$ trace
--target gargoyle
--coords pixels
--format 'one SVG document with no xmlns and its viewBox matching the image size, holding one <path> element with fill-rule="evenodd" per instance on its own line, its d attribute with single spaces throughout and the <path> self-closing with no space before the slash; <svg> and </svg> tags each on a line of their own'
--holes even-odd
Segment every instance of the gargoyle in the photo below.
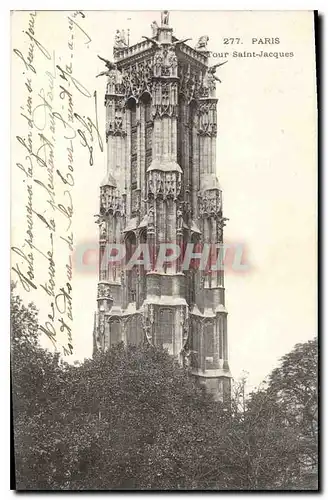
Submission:
<svg viewBox="0 0 328 500">
<path fill-rule="evenodd" d="M 221 80 L 217 77 L 215 73 L 216 73 L 216 69 L 221 66 L 228 62 L 229 61 L 225 61 L 221 63 L 219 63 L 217 64 L 212 66 L 208 69 L 208 73 L 212 75 L 213 75 L 214 78 L 221 83 Z"/>
<path fill-rule="evenodd" d="M 172 43 L 172 45 L 176 45 L 175 46 L 186 42 L 192 40 L 192 38 L 188 38 L 183 40 L 178 40 Z"/>
<path fill-rule="evenodd" d="M 159 48 L 162 44 L 162 43 L 155 40 L 146 36 L 141 37 L 149 41 L 155 45 Z M 180 45 L 178 44 L 184 43 L 192 39 L 190 38 L 189 38 L 182 40 L 178 40 L 172 43 L 173 46 Z"/>
<path fill-rule="evenodd" d="M 110 71 L 118 69 L 116 65 L 110 61 L 98 55 L 98 58 L 104 62 L 105 62 L 106 68 L 107 66 L 107 71 L 101 72 L 101 73 L 97 75 L 97 77 L 101 76 L 106 75 L 108 76 Z M 120 71 L 119 69 L 118 71 Z"/>
<path fill-rule="evenodd" d="M 161 43 L 156 40 L 153 39 L 146 36 L 143 36 L 141 37 L 147 40 L 157 47 L 159 48 L 161 45 Z"/>
</svg>

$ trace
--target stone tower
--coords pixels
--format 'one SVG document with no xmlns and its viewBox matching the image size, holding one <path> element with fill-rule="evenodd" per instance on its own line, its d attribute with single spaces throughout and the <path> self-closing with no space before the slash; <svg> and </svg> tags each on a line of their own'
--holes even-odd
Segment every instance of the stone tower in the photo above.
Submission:
<svg viewBox="0 0 328 500">
<path fill-rule="evenodd" d="M 220 399 L 230 398 L 230 376 L 228 361 L 227 334 L 227 317 L 223 271 L 209 273 L 198 264 L 183 266 L 185 249 L 192 244 L 196 254 L 206 245 L 211 248 L 223 242 L 222 194 L 216 174 L 217 105 L 215 68 L 208 68 L 207 36 L 201 37 L 194 49 L 175 37 L 169 24 L 169 13 L 165 10 L 161 15 L 161 27 L 152 22 L 152 36 L 133 46 L 128 46 L 123 33 L 117 30 L 114 48 L 114 65 L 107 60 L 107 82 L 105 98 L 106 116 L 107 172 L 100 188 L 99 239 L 99 279 L 94 334 L 94 351 L 107 348 L 120 341 L 133 344 L 144 342 L 162 346 L 183 363 L 188 365 L 191 373 Z M 178 245 L 182 254 L 172 262 L 159 263 L 156 257 L 166 243 Z M 149 249 L 151 267 L 145 265 L 142 254 L 132 268 L 128 264 L 138 248 Z M 119 262 L 111 250 L 116 244 L 118 253 L 124 248 L 124 261 Z"/>
</svg>

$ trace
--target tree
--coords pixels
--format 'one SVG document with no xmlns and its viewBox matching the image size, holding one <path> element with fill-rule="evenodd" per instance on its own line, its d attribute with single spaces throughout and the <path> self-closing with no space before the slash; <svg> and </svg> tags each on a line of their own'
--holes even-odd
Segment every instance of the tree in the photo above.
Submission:
<svg viewBox="0 0 328 500">
<path fill-rule="evenodd" d="M 99 354 L 92 360 L 85 362 L 75 373 L 72 385 L 76 398 L 72 413 L 79 416 L 97 421 L 97 448 L 99 452 L 95 454 L 88 448 L 79 462 L 71 472 L 71 488 L 112 489 L 184 489 L 194 487 L 212 487 L 220 481 L 223 487 L 226 482 L 223 474 L 218 480 L 218 472 L 223 455 L 224 433 L 221 438 L 222 444 L 221 454 L 217 429 L 221 429 L 226 418 L 224 413 L 202 387 L 197 387 L 188 374 L 173 361 L 166 351 L 148 346 L 125 346 L 121 344 Z"/>
<path fill-rule="evenodd" d="M 19 297 L 12 295 L 12 362 L 16 475 L 18 489 L 155 489 L 226 488 L 228 481 L 223 458 L 228 447 L 223 429 L 228 420 L 226 415 L 203 387 L 198 387 L 183 368 L 179 367 L 166 351 L 148 346 L 139 347 L 118 345 L 78 366 L 71 366 L 60 362 L 58 355 L 41 349 L 38 343 L 37 311 L 32 304 L 25 306 Z"/>
<path fill-rule="evenodd" d="M 147 345 L 137 347 L 118 344 L 79 365 L 69 365 L 60 361 L 58 354 L 43 350 L 38 343 L 38 324 L 36 307 L 30 304 L 26 307 L 12 291 L 11 335 L 16 476 L 18 489 L 36 490 L 119 490 L 123 489 L 144 490 L 201 490 L 316 489 L 317 447 L 317 364 L 316 341 L 297 345 L 292 352 L 283 357 L 280 366 L 271 373 L 267 384 L 245 398 L 245 378 L 236 387 L 230 411 L 211 397 L 165 350 Z"/>
<path fill-rule="evenodd" d="M 54 467 L 49 459 L 50 455 L 56 461 L 52 430 L 64 391 L 62 379 L 64 371 L 64 365 L 60 362 L 58 353 L 53 354 L 39 347 L 38 316 L 37 308 L 31 303 L 25 306 L 19 296 L 14 294 L 16 286 L 12 285 L 11 292 L 11 365 L 15 452 L 16 482 L 18 489 L 34 489 L 37 484 L 39 488 L 49 488 L 51 484 L 51 474 L 49 473 Z"/>
<path fill-rule="evenodd" d="M 297 434 L 297 440 L 299 451 L 297 461 L 300 471 L 301 480 L 304 487 L 311 486 L 316 483 L 318 463 L 318 351 L 317 338 L 302 344 L 297 344 L 291 352 L 282 357 L 280 366 L 274 370 L 270 376 L 268 390 L 270 396 L 278 402 L 288 428 L 293 428 Z"/>
<path fill-rule="evenodd" d="M 318 427 L 317 416 L 317 341 L 313 340 L 303 344 L 297 344 L 291 352 L 287 354 L 281 359 L 280 364 L 270 375 L 267 383 L 248 397 L 245 411 L 240 410 L 236 412 L 232 432 L 239 445 L 236 449 L 236 465 L 239 464 L 239 474 L 236 478 L 236 484 L 242 484 L 244 489 L 317 489 L 317 431 Z M 238 407 L 239 395 L 234 404 Z"/>
</svg>

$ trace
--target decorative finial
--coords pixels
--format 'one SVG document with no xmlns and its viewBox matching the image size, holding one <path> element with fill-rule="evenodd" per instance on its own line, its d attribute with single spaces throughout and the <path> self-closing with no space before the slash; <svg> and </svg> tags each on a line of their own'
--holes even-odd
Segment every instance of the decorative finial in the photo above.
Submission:
<svg viewBox="0 0 328 500">
<path fill-rule="evenodd" d="M 161 16 L 161 23 L 162 27 L 168 27 L 169 25 L 169 11 L 165 10 L 166 11 L 162 11 Z"/>
<path fill-rule="evenodd" d="M 126 41 L 125 32 L 126 31 L 122 30 L 121 31 L 117 29 L 116 31 L 114 43 L 114 47 L 118 49 L 126 48 L 128 45 Z"/>
<path fill-rule="evenodd" d="M 126 40 L 125 30 L 119 30 L 117 29 L 115 34 L 114 45 L 113 49 L 114 57 L 121 51 L 127 48 L 128 48 L 129 44 Z M 128 37 L 129 35 L 129 30 L 128 32 Z"/>
</svg>

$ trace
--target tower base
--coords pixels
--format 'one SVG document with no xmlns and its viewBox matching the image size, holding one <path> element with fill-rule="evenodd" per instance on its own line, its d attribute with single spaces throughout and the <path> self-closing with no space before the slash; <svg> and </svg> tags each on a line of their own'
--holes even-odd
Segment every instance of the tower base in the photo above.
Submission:
<svg viewBox="0 0 328 500">
<path fill-rule="evenodd" d="M 208 393 L 212 394 L 215 401 L 219 401 L 226 405 L 230 406 L 231 402 L 231 375 L 229 371 L 219 375 L 214 373 L 209 373 L 212 371 L 208 370 L 207 372 L 193 371 L 191 372 L 192 376 L 196 379 L 197 383 L 204 386 Z M 214 372 L 222 371 L 224 370 L 211 370 Z"/>
</svg>

